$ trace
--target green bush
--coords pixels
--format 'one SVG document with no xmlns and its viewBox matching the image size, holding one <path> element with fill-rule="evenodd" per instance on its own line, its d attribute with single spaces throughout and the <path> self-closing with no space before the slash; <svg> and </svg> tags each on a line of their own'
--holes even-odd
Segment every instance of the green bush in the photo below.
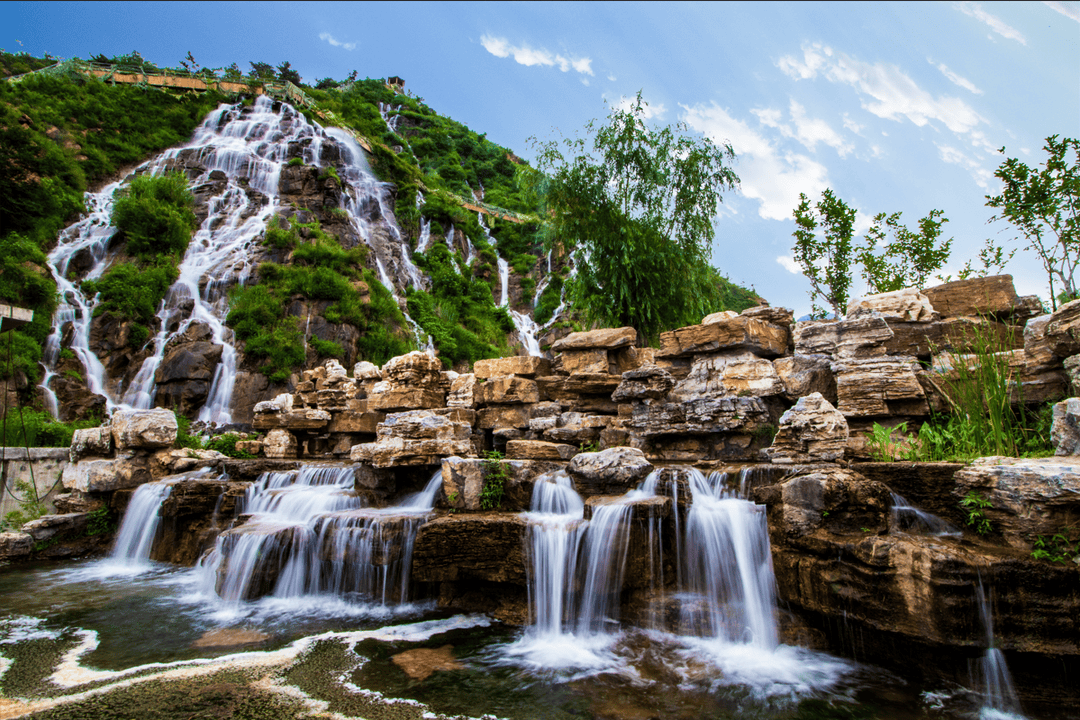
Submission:
<svg viewBox="0 0 1080 720">
<path fill-rule="evenodd" d="M 236 433 L 228 433 L 211 438 L 206 444 L 206 449 L 216 451 L 233 458 L 248 459 L 254 458 L 255 456 L 245 451 L 238 450 L 236 447 L 237 442 L 247 440 L 248 436 Z"/>
<path fill-rule="evenodd" d="M 156 314 L 169 288 L 176 280 L 179 274 L 175 259 L 167 256 L 158 256 L 153 265 L 138 267 L 133 262 L 116 265 L 100 278 L 83 282 L 82 287 L 86 295 L 100 294 L 99 303 L 94 311 L 95 316 L 110 312 L 119 318 L 134 322 L 129 338 L 129 346 L 140 347 L 150 338 L 150 327 L 157 323 Z"/>
<path fill-rule="evenodd" d="M 186 177 L 179 171 L 157 176 L 142 175 L 137 177 L 125 188 L 120 190 L 113 207 L 112 223 L 123 234 L 129 254 L 144 260 L 151 260 L 159 255 L 166 254 L 181 257 L 186 250 L 193 231 L 197 224 L 193 209 L 194 199 L 188 190 Z"/>
<path fill-rule="evenodd" d="M 308 339 L 308 344 L 313 348 L 320 358 L 333 358 L 340 359 L 344 357 L 344 351 L 340 344 L 332 341 L 327 341 L 316 337 L 313 337 Z"/>
<path fill-rule="evenodd" d="M 97 419 L 63 422 L 56 420 L 46 411 L 27 408 L 10 410 L 0 422 L 0 433 L 5 447 L 66 447 L 70 446 L 74 431 L 81 428 L 95 427 L 101 423 Z"/>
</svg>

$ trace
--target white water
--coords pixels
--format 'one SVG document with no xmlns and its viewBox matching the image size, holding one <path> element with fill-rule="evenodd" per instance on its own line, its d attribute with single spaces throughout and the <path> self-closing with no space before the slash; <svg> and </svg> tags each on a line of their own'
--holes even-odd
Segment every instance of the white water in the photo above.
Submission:
<svg viewBox="0 0 1080 720">
<path fill-rule="evenodd" d="M 172 491 L 173 483 L 159 481 L 147 483 L 138 487 L 130 500 L 117 535 L 111 557 L 116 564 L 134 568 L 146 566 L 160 522 L 159 510 Z"/>
<path fill-rule="evenodd" d="M 379 509 L 365 507 L 364 501 L 353 493 L 354 473 L 351 467 L 305 466 L 295 473 L 267 473 L 249 488 L 237 512 L 252 515 L 243 525 L 219 536 L 215 548 L 200 562 L 204 592 L 215 592 L 223 599 L 233 603 L 266 595 L 285 600 L 313 595 L 351 596 L 383 606 L 407 601 L 412 548 L 417 529 L 427 519 L 441 485 L 441 473 L 435 473 L 423 491 L 405 499 L 398 507 Z"/>
<path fill-rule="evenodd" d="M 992 611 L 980 579 L 976 589 L 976 598 L 979 608 L 980 619 L 985 632 L 986 650 L 983 658 L 978 661 L 974 674 L 975 685 L 981 691 L 983 698 L 983 705 L 979 716 L 988 720 L 996 720 L 1000 718 L 1023 718 L 1021 707 L 1004 655 L 1000 649 L 995 647 Z"/>
<path fill-rule="evenodd" d="M 962 532 L 951 524 L 939 517 L 912 505 L 900 495 L 891 493 L 892 505 L 890 509 L 890 532 L 932 536 L 937 537 L 962 537 Z"/>
</svg>

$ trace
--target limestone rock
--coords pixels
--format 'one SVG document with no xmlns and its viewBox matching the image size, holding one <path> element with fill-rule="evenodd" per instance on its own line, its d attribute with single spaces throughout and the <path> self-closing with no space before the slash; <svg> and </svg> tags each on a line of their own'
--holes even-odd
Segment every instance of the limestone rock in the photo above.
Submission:
<svg viewBox="0 0 1080 720">
<path fill-rule="evenodd" d="M 1055 454 L 1061 456 L 1080 455 L 1080 398 L 1073 397 L 1054 405 L 1051 433 L 1051 439 L 1055 449 Z"/>
<path fill-rule="evenodd" d="M 84 460 L 66 465 L 62 475 L 62 482 L 65 488 L 85 493 L 109 491 L 136 487 L 153 479 L 148 458 L 130 453 L 121 453 L 112 459 L 102 459 Z"/>
<path fill-rule="evenodd" d="M 770 530 L 789 538 L 800 538 L 821 529 L 844 533 L 876 534 L 887 532 L 889 512 L 892 503 L 890 490 L 882 484 L 867 479 L 856 472 L 834 467 L 799 474 L 781 483 L 776 497 L 774 488 L 765 488 L 763 495 L 773 495 L 768 505 Z"/>
<path fill-rule="evenodd" d="M 1067 358 L 1063 361 L 1063 368 L 1067 375 L 1071 388 L 1069 393 L 1075 395 L 1080 394 L 1080 355 L 1075 355 Z"/>
<path fill-rule="evenodd" d="M 69 456 L 72 463 L 76 462 L 84 457 L 91 456 L 103 457 L 112 454 L 113 440 L 111 429 L 107 424 L 96 428 L 75 429 L 73 436 Z"/>
<path fill-rule="evenodd" d="M 504 358 L 482 359 L 475 361 L 472 372 L 478 379 L 486 379 L 496 377 L 514 375 L 531 378 L 550 374 L 550 361 L 545 358 L 532 356 L 517 356 Z"/>
<path fill-rule="evenodd" d="M 587 495 L 623 493 L 637 486 L 654 468 L 640 449 L 625 447 L 617 447 L 595 452 L 578 454 L 571 461 L 568 469 L 580 493 Z"/>
<path fill-rule="evenodd" d="M 353 446 L 350 455 L 350 460 L 370 463 L 378 468 L 383 468 L 402 465 L 428 465 L 440 462 L 441 458 L 454 455 L 463 456 L 471 455 L 473 451 L 470 424 L 459 422 L 430 410 L 413 411 L 388 414 L 383 422 L 378 426 L 377 441 Z"/>
<path fill-rule="evenodd" d="M 1007 274 L 954 281 L 922 290 L 924 295 L 928 298 L 932 306 L 943 318 L 952 317 L 985 317 L 989 316 L 1004 317 L 1010 315 L 1020 304 L 1020 299 L 1015 291 L 1012 276 Z"/>
<path fill-rule="evenodd" d="M 853 317 L 834 322 L 808 321 L 796 323 L 794 334 L 795 354 L 826 354 L 836 358 L 862 358 L 883 356 L 886 352 L 886 345 L 893 337 L 893 332 L 884 318 L 874 311 L 861 311 Z"/>
<path fill-rule="evenodd" d="M 1080 353 L 1080 300 L 1073 300 L 1059 307 L 1050 317 L 1045 330 L 1046 339 L 1051 350 L 1058 356 L 1064 358 Z"/>
<path fill-rule="evenodd" d="M 638 348 L 630 346 L 609 352 L 609 372 L 619 374 L 653 365 L 654 357 L 656 352 L 654 348 Z M 610 365 L 614 366 L 613 370 Z"/>
<path fill-rule="evenodd" d="M 152 454 L 150 466 L 154 479 L 208 467 L 219 470 L 227 456 L 217 451 L 204 449 L 164 449 Z"/>
<path fill-rule="evenodd" d="M 856 312 L 862 310 L 871 310 L 879 312 L 885 319 L 913 322 L 928 322 L 935 319 L 934 309 L 926 296 L 919 292 L 917 288 L 910 287 L 894 291 L 865 296 L 860 299 L 850 302 L 847 308 L 847 316 L 851 316 Z"/>
<path fill-rule="evenodd" d="M 516 376 L 505 376 L 492 378 L 474 387 L 473 395 L 477 403 L 482 405 L 499 404 L 531 404 L 539 401 L 539 392 L 536 381 Z"/>
<path fill-rule="evenodd" d="M 308 408 L 283 413 L 269 412 L 256 412 L 252 424 L 255 429 L 260 430 L 282 429 L 291 430 L 316 430 L 326 427 L 331 419 L 331 415 L 328 411 Z"/>
<path fill-rule="evenodd" d="M 506 451 L 506 458 L 517 459 L 564 461 L 569 460 L 578 453 L 578 448 L 573 445 L 535 440 L 514 439 L 507 442 Z"/>
<path fill-rule="evenodd" d="M 253 411 L 256 415 L 262 413 L 287 413 L 293 410 L 294 399 L 292 394 L 288 393 L 281 393 L 272 400 L 259 402 L 255 406 Z"/>
<path fill-rule="evenodd" d="M 995 533 L 1001 533 L 1008 544 L 1029 553 L 1038 535 L 1052 535 L 1073 522 L 1080 514 L 1080 456 L 1059 457 L 1032 459 L 990 457 L 977 459 L 954 475 L 956 486 L 953 493 L 958 501 L 973 492 L 989 500 L 991 504 L 983 511 Z"/>
<path fill-rule="evenodd" d="M 441 382 L 442 363 L 439 359 L 422 351 L 415 351 L 391 359 L 381 368 L 381 375 L 382 379 L 402 388 L 437 390 Z"/>
<path fill-rule="evenodd" d="M 777 373 L 772 362 L 747 351 L 728 351 L 719 353 L 695 356 L 690 372 L 686 378 L 678 382 L 670 394 L 671 400 L 682 401 L 718 397 L 729 395 L 764 397 L 780 395 L 784 393 L 784 386 Z"/>
<path fill-rule="evenodd" d="M 58 535 L 83 534 L 88 524 L 90 515 L 84 512 L 56 515 L 46 515 L 26 523 L 22 526 L 21 531 L 30 535 L 36 543 L 46 541 Z"/>
<path fill-rule="evenodd" d="M 894 415 L 928 415 L 929 411 L 924 390 L 916 375 L 918 364 L 914 359 L 898 356 L 839 361 L 832 365 L 837 384 L 838 409 L 847 417 L 872 417 Z"/>
<path fill-rule="evenodd" d="M 382 376 L 379 368 L 372 363 L 367 361 L 360 361 L 354 365 L 353 374 L 355 380 L 381 380 Z"/>
<path fill-rule="evenodd" d="M 691 326 L 661 333 L 661 347 L 656 357 L 672 357 L 725 350 L 746 350 L 764 357 L 773 357 L 785 354 L 788 347 L 789 331 L 785 328 L 741 315 L 734 318 L 719 321 L 706 325 Z"/>
<path fill-rule="evenodd" d="M 580 373 L 609 373 L 609 366 L 608 351 L 603 349 L 585 349 L 583 350 L 567 350 L 562 353 L 559 359 L 562 371 L 567 374 Z"/>
<path fill-rule="evenodd" d="M 365 411 L 361 412 L 350 410 L 344 410 L 332 414 L 332 419 L 325 429 L 329 433 L 366 433 L 373 434 L 377 432 L 377 427 L 386 417 L 385 413 L 378 411 Z"/>
<path fill-rule="evenodd" d="M 767 406 L 761 398 L 728 396 L 717 398 L 692 400 L 682 403 L 672 403 L 654 402 L 648 405 L 635 403 L 627 424 L 646 436 L 739 432 L 751 433 L 770 423 L 771 417 Z"/>
<path fill-rule="evenodd" d="M 287 430 L 281 429 L 274 429 L 269 431 L 262 441 L 263 452 L 267 458 L 280 459 L 290 459 L 297 457 L 298 444 L 295 436 Z"/>
<path fill-rule="evenodd" d="M 792 309 L 781 307 L 775 307 L 767 305 L 757 305 L 743 310 L 740 315 L 776 325 L 789 329 L 794 321 L 794 315 Z"/>
<path fill-rule="evenodd" d="M 119 451 L 135 448 L 145 448 L 152 449 L 172 446 L 177 437 L 178 427 L 174 411 L 158 408 L 151 410 L 127 410 L 121 409 L 114 412 L 110 423 L 115 447 Z"/>
<path fill-rule="evenodd" d="M 7 531 L 5 532 L 0 532 L 0 561 L 12 560 L 27 557 L 31 554 L 34 544 L 34 540 L 32 536 L 27 533 L 14 531 Z"/>
<path fill-rule="evenodd" d="M 739 313 L 732 311 L 722 311 L 706 315 L 701 321 L 700 325 L 708 325 L 733 319 L 738 317 Z"/>
<path fill-rule="evenodd" d="M 457 510 L 481 511 L 480 500 L 484 483 L 486 459 L 453 457 L 443 458 L 441 467 L 443 482 L 441 499 L 446 505 Z M 504 482 L 503 495 L 500 509 L 507 512 L 527 511 L 531 505 L 534 483 L 547 473 L 559 471 L 565 466 L 565 462 L 534 459 L 507 459 L 501 461 L 509 476 Z"/>
<path fill-rule="evenodd" d="M 573 333 L 557 341 L 550 347 L 553 352 L 562 352 L 568 350 L 597 349 L 610 350 L 636 344 L 637 334 L 635 329 L 631 327 L 609 328 Z"/>
<path fill-rule="evenodd" d="M 772 462 L 778 464 L 812 463 L 817 462 L 834 462 L 843 458 L 849 437 L 848 425 L 844 416 L 819 393 L 815 392 L 799 399 L 795 406 L 786 411 L 779 420 L 779 429 L 770 448 L 765 451 Z"/>
<path fill-rule="evenodd" d="M 477 378 L 475 374 L 470 373 L 460 375 L 452 381 L 446 402 L 448 407 L 459 407 L 470 408 L 475 407 L 475 391 Z"/>
<path fill-rule="evenodd" d="M 531 412 L 529 406 L 519 405 L 502 405 L 483 408 L 477 412 L 477 426 L 482 429 L 491 429 L 509 427 L 523 429 L 529 427 Z"/>
<path fill-rule="evenodd" d="M 175 408 L 182 414 L 190 414 L 199 408 L 206 400 L 216 368 L 220 361 L 223 347 L 207 341 L 199 341 L 173 345 L 167 348 L 155 376 L 156 389 L 155 402 L 161 406 Z"/>
<path fill-rule="evenodd" d="M 501 513 L 496 515 L 449 515 L 438 517 L 422 525 L 418 530 L 413 551 L 412 579 L 418 582 L 487 582 L 512 583 L 523 586 L 526 582 L 525 539 L 528 533 L 526 520 L 516 514 Z"/>
<path fill-rule="evenodd" d="M 773 363 L 776 373 L 783 385 L 785 397 L 791 400 L 797 400 L 812 393 L 818 393 L 835 406 L 837 399 L 836 380 L 831 367 L 831 361 L 828 355 L 820 354 L 807 354 L 775 359 Z"/>
<path fill-rule="evenodd" d="M 437 390 L 426 388 L 391 387 L 368 398 L 370 409 L 391 412 L 443 407 L 445 403 L 445 395 Z"/>
<path fill-rule="evenodd" d="M 1053 315 L 1043 315 L 1029 320 L 1023 331 L 1025 363 L 1029 368 L 1050 369 L 1056 369 L 1061 365 L 1061 360 L 1054 352 L 1046 335 L 1046 331 Z"/>
<path fill-rule="evenodd" d="M 627 371 L 622 374 L 620 383 L 612 395 L 612 400 L 616 402 L 626 402 L 632 400 L 657 399 L 663 398 L 675 385 L 675 379 L 665 370 L 654 365 L 640 369 Z"/>
</svg>

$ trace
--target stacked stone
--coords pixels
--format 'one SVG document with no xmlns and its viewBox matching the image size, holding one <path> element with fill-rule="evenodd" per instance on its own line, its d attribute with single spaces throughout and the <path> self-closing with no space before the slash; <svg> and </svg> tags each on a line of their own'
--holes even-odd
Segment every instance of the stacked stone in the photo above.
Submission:
<svg viewBox="0 0 1080 720">
<path fill-rule="evenodd" d="M 653 461 L 758 460 L 766 428 L 775 423 L 785 406 L 785 386 L 771 359 L 787 354 L 791 343 L 791 311 L 782 308 L 756 307 L 742 313 L 724 312 L 707 316 L 701 324 L 662 333 L 660 350 L 654 354 L 655 365 L 625 372 L 612 397 L 619 404 L 619 412 L 631 434 L 631 445 L 643 450 Z"/>
</svg>

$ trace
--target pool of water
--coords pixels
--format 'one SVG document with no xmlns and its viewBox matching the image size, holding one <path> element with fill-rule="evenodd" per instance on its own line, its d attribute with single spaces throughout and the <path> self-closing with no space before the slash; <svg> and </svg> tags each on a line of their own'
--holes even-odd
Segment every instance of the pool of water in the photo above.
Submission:
<svg viewBox="0 0 1080 720">
<path fill-rule="evenodd" d="M 187 694 L 259 692 L 321 712 L 335 712 L 345 717 L 390 718 L 493 717 L 517 720 L 587 718 L 619 720 L 738 718 L 877 718 L 978 717 L 978 703 L 961 692 L 926 693 L 879 669 L 783 644 L 775 650 L 639 630 L 596 636 L 548 635 L 503 625 L 482 615 L 448 615 L 423 602 L 390 609 L 346 598 L 316 597 L 229 604 L 205 592 L 198 570 L 151 564 L 135 568 L 104 560 L 7 568 L 0 572 L 0 683 L 4 698 L 23 698 L 37 717 L 114 717 L 95 705 L 111 692 L 119 697 L 141 683 L 163 704 L 167 695 L 156 682 L 192 682 L 191 677 L 216 678 L 213 684 L 193 686 Z M 156 708 L 157 717 L 192 717 L 171 706 Z M 243 669 L 245 681 L 221 682 L 222 674 Z"/>
</svg>

